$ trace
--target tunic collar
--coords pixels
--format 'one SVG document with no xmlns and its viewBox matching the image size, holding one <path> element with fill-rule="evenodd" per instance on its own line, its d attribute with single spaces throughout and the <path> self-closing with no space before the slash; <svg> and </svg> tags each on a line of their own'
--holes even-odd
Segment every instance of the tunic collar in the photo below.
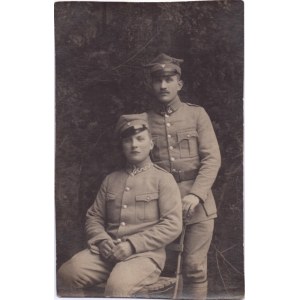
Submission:
<svg viewBox="0 0 300 300">
<path fill-rule="evenodd" d="M 168 114 L 169 115 L 173 113 L 179 109 L 182 104 L 178 96 L 176 99 L 175 99 L 171 102 L 166 105 L 165 104 L 157 103 L 157 101 L 154 105 L 154 110 L 158 113 L 162 115 Z"/>
<path fill-rule="evenodd" d="M 146 164 L 142 167 L 138 167 L 134 165 L 128 164 L 126 168 L 126 172 L 130 174 L 132 176 L 134 176 L 142 172 L 146 171 L 152 167 L 154 163 L 150 162 Z"/>
</svg>

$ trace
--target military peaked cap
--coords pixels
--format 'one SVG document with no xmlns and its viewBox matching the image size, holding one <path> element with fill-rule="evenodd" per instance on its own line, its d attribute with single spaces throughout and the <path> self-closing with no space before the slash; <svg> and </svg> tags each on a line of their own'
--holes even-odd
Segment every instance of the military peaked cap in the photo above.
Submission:
<svg viewBox="0 0 300 300">
<path fill-rule="evenodd" d="M 140 113 L 142 114 L 137 114 L 121 115 L 116 125 L 115 132 L 118 137 L 123 138 L 131 136 L 140 132 L 146 129 L 149 129 L 148 118 L 147 113 Z"/>
<path fill-rule="evenodd" d="M 150 72 L 153 77 L 158 76 L 164 76 L 162 75 L 168 76 L 177 74 L 181 75 L 181 70 L 180 65 L 185 60 L 171 57 L 163 53 L 161 53 L 156 57 L 149 63 L 143 66 L 149 68 L 150 68 Z"/>
</svg>

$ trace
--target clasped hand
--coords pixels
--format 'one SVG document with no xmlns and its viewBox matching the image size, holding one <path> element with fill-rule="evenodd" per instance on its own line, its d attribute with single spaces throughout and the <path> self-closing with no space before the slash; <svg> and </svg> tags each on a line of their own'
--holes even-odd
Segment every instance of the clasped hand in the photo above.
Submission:
<svg viewBox="0 0 300 300">
<path fill-rule="evenodd" d="M 128 241 L 121 241 L 105 240 L 100 243 L 99 248 L 100 253 L 102 257 L 112 262 L 121 261 L 133 254 L 133 250 L 132 247 Z"/>
</svg>

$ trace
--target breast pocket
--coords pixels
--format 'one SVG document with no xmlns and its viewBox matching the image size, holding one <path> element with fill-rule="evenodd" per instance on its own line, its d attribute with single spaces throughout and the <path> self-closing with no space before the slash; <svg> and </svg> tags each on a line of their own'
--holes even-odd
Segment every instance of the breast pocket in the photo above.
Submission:
<svg viewBox="0 0 300 300">
<path fill-rule="evenodd" d="M 198 135 L 196 130 L 187 130 L 185 131 L 179 132 L 177 133 L 178 141 L 180 152 L 180 157 L 183 158 L 193 157 L 198 155 Z"/>
<path fill-rule="evenodd" d="M 107 193 L 106 196 L 106 213 L 107 221 L 118 221 L 118 215 L 119 215 L 117 211 L 116 204 L 116 195 L 111 193 Z"/>
<path fill-rule="evenodd" d="M 150 193 L 138 195 L 136 195 L 136 216 L 138 220 L 145 221 L 151 221 L 158 220 L 159 218 L 158 196 L 158 195 L 157 191 L 153 193 Z"/>
</svg>

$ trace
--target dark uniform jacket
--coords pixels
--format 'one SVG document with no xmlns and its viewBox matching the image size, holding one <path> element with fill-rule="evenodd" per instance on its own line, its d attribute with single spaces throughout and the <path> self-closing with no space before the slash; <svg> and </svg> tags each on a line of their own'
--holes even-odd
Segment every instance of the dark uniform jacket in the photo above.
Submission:
<svg viewBox="0 0 300 300">
<path fill-rule="evenodd" d="M 205 110 L 201 107 L 193 104 L 183 103 L 177 99 L 167 107 L 159 105 L 155 106 L 154 110 L 148 112 L 149 124 L 155 146 L 151 154 L 152 160 L 161 167 L 174 175 L 179 187 L 182 197 L 190 193 L 199 196 L 201 204 L 197 206 L 193 217 L 191 223 L 213 218 L 217 216 L 216 204 L 211 189 L 219 170 L 221 161 L 218 143 L 210 119 Z"/>
<path fill-rule="evenodd" d="M 182 227 L 182 209 L 180 193 L 176 183 L 172 175 L 159 167 L 151 164 L 146 170 L 134 174 L 129 171 L 123 170 L 112 173 L 105 178 L 98 193 L 95 201 L 89 209 L 87 213 L 86 230 L 89 245 L 92 252 L 99 253 L 96 243 L 105 239 L 122 240 L 128 240 L 134 247 L 136 253 L 126 259 L 138 256 L 145 256 L 153 259 L 162 270 L 165 262 L 165 246 L 171 242 L 180 234 Z"/>
</svg>

